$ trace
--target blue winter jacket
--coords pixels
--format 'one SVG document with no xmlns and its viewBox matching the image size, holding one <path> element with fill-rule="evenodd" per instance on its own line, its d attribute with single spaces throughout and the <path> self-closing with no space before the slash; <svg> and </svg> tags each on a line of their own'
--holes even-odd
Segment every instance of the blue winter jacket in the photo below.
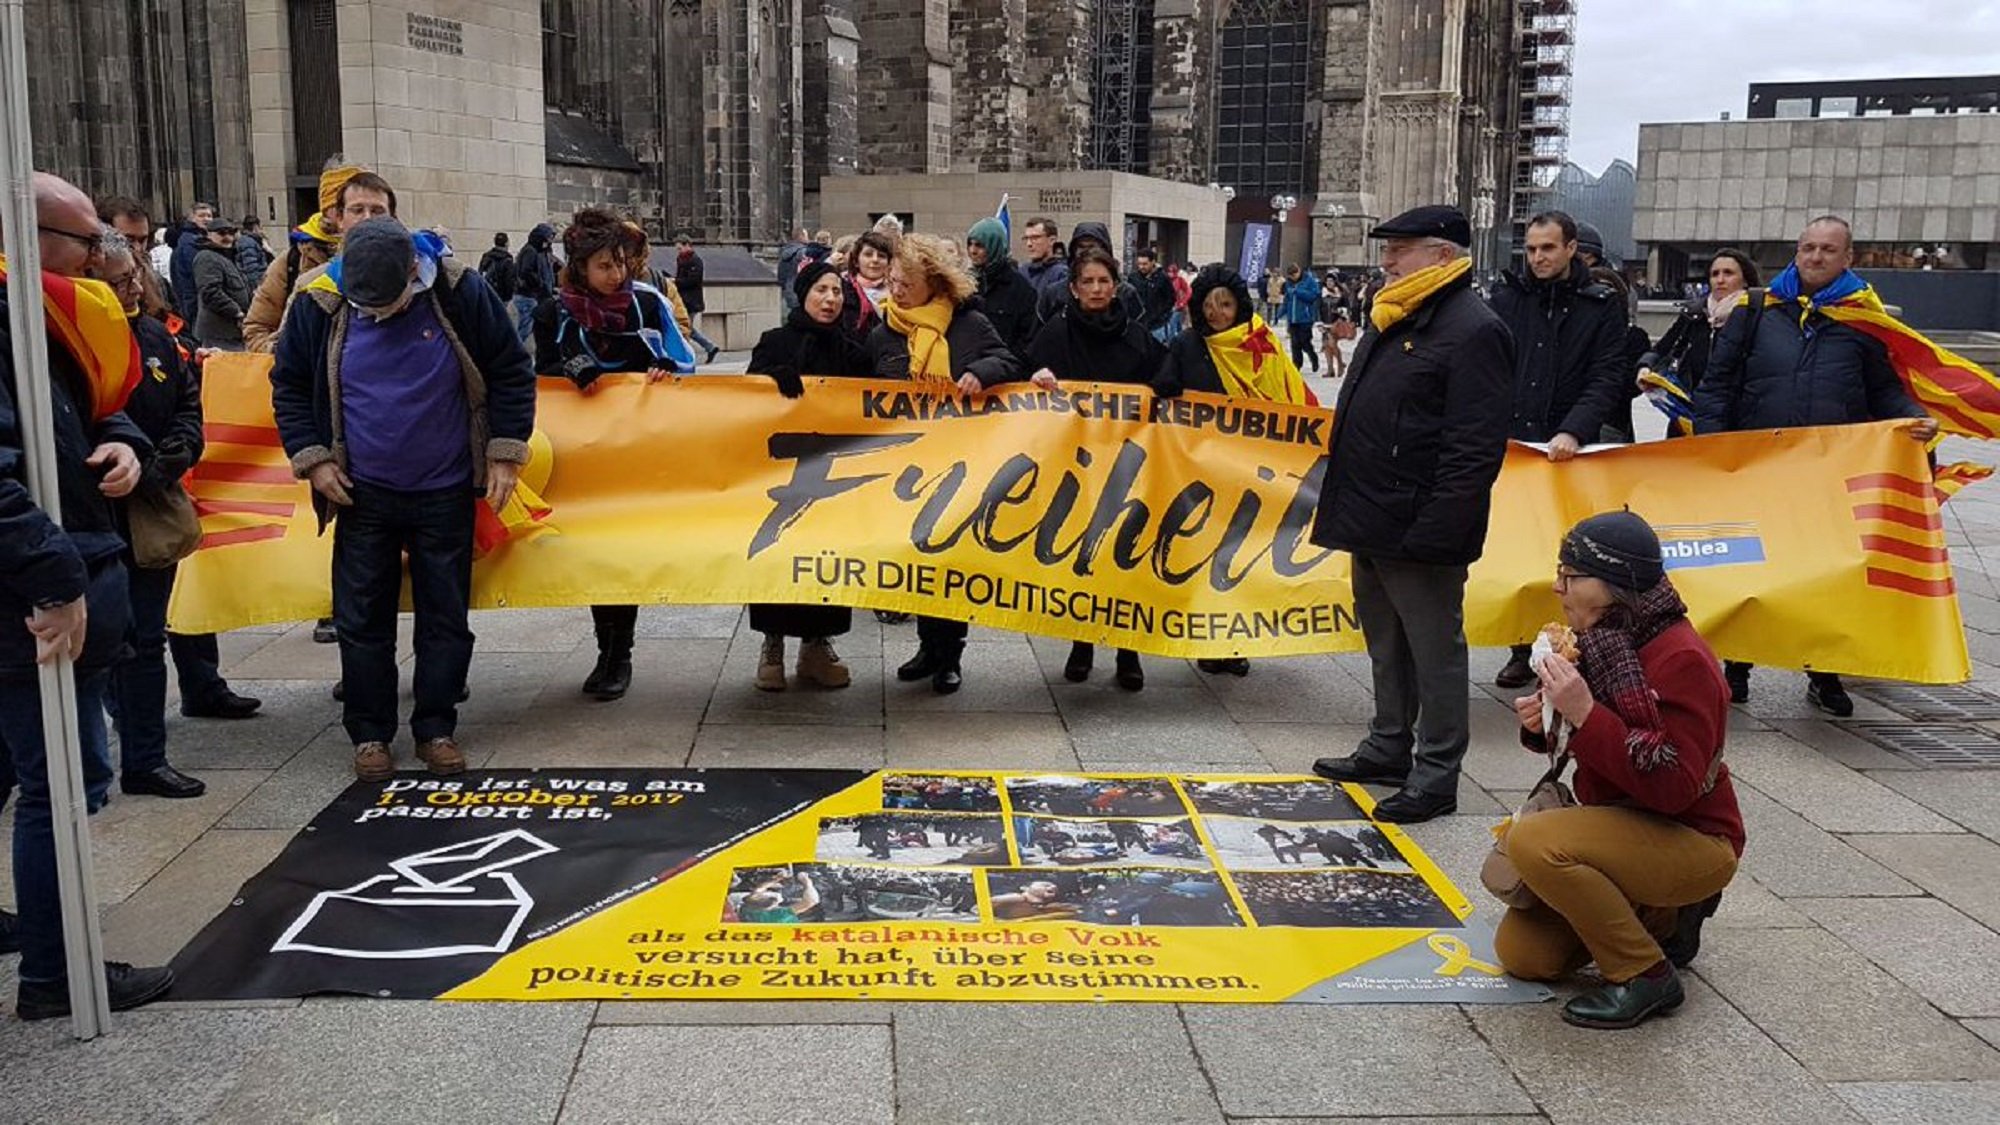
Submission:
<svg viewBox="0 0 2000 1125">
<path fill-rule="evenodd" d="M 1886 419 L 1926 417 L 1925 412 L 1910 397 L 1890 363 L 1883 343 L 1814 310 L 1800 323 L 1796 306 L 1774 305 L 1756 312 L 1746 305 L 1737 309 L 1713 343 L 1703 378 L 1693 397 L 1692 412 L 1697 433 L 1847 424 Z"/>
<path fill-rule="evenodd" d="M 1286 283 L 1278 315 L 1279 322 L 1286 324 L 1308 324 L 1318 322 L 1321 297 L 1321 286 L 1319 280 L 1309 272 L 1304 272 L 1298 280 Z"/>
</svg>

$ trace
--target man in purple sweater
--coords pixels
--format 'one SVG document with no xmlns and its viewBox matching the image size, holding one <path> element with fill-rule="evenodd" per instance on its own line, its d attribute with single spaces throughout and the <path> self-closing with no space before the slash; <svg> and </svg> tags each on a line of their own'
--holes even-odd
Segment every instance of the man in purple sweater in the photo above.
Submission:
<svg viewBox="0 0 2000 1125">
<path fill-rule="evenodd" d="M 396 769 L 389 746 L 398 730 L 396 624 L 403 560 L 407 556 L 415 614 L 415 707 L 410 721 L 418 758 L 435 774 L 459 773 L 466 761 L 455 740 L 457 705 L 475 641 L 468 624 L 475 504 L 504 505 L 527 459 L 534 418 L 535 376 L 499 298 L 477 272 L 446 256 L 430 234 L 414 236 L 394 218 L 378 218 L 347 231 L 339 258 L 305 277 L 281 332 L 272 373 L 274 415 L 295 475 L 310 481 L 322 523 L 334 522 L 333 604 L 341 651 L 345 727 L 356 748 L 355 771 L 362 780 L 386 780 Z"/>
</svg>

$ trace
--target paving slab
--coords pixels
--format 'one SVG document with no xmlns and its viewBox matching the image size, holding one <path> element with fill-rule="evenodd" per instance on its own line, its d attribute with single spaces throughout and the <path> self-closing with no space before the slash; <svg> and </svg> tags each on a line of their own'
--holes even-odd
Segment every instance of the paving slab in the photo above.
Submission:
<svg viewBox="0 0 2000 1125">
<path fill-rule="evenodd" d="M 893 1007 L 886 1003 L 857 1001 L 605 1001 L 599 1003 L 594 1022 L 597 1026 L 691 1025 L 779 1025 L 860 1024 L 887 1025 L 893 1022 Z"/>
<path fill-rule="evenodd" d="M 218 827 L 230 829 L 301 829 L 353 781 L 353 745 L 338 725 L 322 733 L 282 767 L 269 774 L 220 821 Z M 393 748 L 400 769 L 419 769 L 406 733 Z"/>
<path fill-rule="evenodd" d="M 1346 1116 L 1338 1117 L 1230 1118 L 1230 1125 L 1529 1125 L 1536 1122 L 1545 1122 L 1547 1118 L 1539 1114 L 1527 1115 L 1497 1115 L 1437 1117 L 1433 1116 L 1361 1117 Z"/>
<path fill-rule="evenodd" d="M 676 768 L 686 764 L 700 725 L 700 712 L 624 710 L 617 702 L 602 705 L 604 717 L 594 722 L 566 723 L 520 723 L 461 727 L 458 735 L 469 760 L 478 754 L 479 768 L 578 768 L 589 767 Z"/>
<path fill-rule="evenodd" d="M 24 1024 L 7 1015 L 0 1036 L 0 1072 L 9 1076 L 0 1085 L 0 1120 L 23 1123 L 62 1123 L 66 1125 L 206 1125 L 223 1119 L 218 1110 L 226 1094 L 249 1070 L 258 1047 L 279 1033 L 293 1013 L 274 1009 L 197 1012 L 148 1010 L 113 1015 L 110 1034 L 86 1043 L 73 1039 L 68 1019 Z M 9 957 L 5 995 L 14 996 Z"/>
<path fill-rule="evenodd" d="M 1275 770 L 1302 775 L 1310 775 L 1312 762 L 1321 757 L 1339 756 L 1351 753 L 1367 733 L 1365 724 L 1332 724 L 1289 722 L 1242 721 L 1237 724 Z"/>
<path fill-rule="evenodd" d="M 216 770 L 204 773 L 207 793 L 199 798 L 171 799 L 115 793 L 110 803 L 89 820 L 97 891 L 101 905 L 123 902 L 197 840 L 270 775 L 262 771 Z"/>
<path fill-rule="evenodd" d="M 735 605 L 673 605 L 641 607 L 635 633 L 638 638 L 657 640 L 695 638 L 728 640 L 736 633 L 740 621 L 746 616 L 744 607 Z M 857 612 L 857 627 L 865 613 Z"/>
<path fill-rule="evenodd" d="M 1806 699 L 1807 678 L 1804 672 L 1782 669 L 1757 667 L 1752 671 L 1750 701 L 1737 707 L 1738 712 L 1760 719 L 1767 725 L 1783 721 L 1822 718 L 1826 715 Z M 1901 720 L 1902 716 L 1871 700 L 1854 695 L 1854 720 Z"/>
<path fill-rule="evenodd" d="M 622 699 L 604 702 L 582 692 L 581 686 L 595 665 L 598 650 L 589 642 L 560 657 L 549 656 L 544 681 L 532 695 L 536 719 L 561 724 L 592 724 L 620 720 L 621 713 L 644 715 L 701 713 L 707 709 L 728 650 L 728 641 L 696 639 L 639 641 L 634 644 L 632 685 Z"/>
<path fill-rule="evenodd" d="M 1991 967 L 2000 961 L 2000 935 L 1936 899 L 1808 898 L 1793 903 L 1844 942 L 1950 1015 L 1960 1017 L 2000 1016 L 2000 994 L 1991 985 Z"/>
<path fill-rule="evenodd" d="M 1726 751 L 1729 768 L 1741 788 L 1746 783 L 1825 830 L 1838 833 L 1928 832 L 1945 833 L 1963 831 L 1958 825 L 1919 804 L 1783 734 L 1755 733 L 1731 737 Z"/>
<path fill-rule="evenodd" d="M 1056 1116 L 1067 1121 L 1222 1122 L 1222 1117 L 1174 1005 L 936 1004 L 898 1004 L 895 1016 L 898 1120 L 916 1125 L 953 1122 L 1015 1122 Z"/>
<path fill-rule="evenodd" d="M 1953 836 L 1907 835 L 1852 836 L 1847 842 L 1989 928 L 2000 930 L 2000 844 L 1978 835 L 1962 834 Z"/>
<path fill-rule="evenodd" d="M 1563 1023 L 1553 1005 L 1468 1008 L 1471 1021 L 1552 1122 L 1590 1125 L 1616 1121 L 1620 1125 L 1777 1125 L 1857 1123 L 1862 1119 L 1739 1011 L 1696 978 L 1684 976 L 1688 1000 L 1673 1016 L 1652 1021 L 1639 1031 L 1616 1033 L 1579 1029 Z"/>
<path fill-rule="evenodd" d="M 143 965 L 165 964 L 213 918 L 227 908 L 241 886 L 281 852 L 294 833 L 282 830 L 216 830 L 203 834 L 130 897 L 104 911 L 103 927 L 106 955 L 111 959 Z"/>
<path fill-rule="evenodd" d="M 1063 770 L 1080 768 L 1077 756 L 1060 717 L 1054 714 L 995 713 L 970 716 L 892 710 L 887 720 L 887 760 L 891 767 L 921 769 Z"/>
<path fill-rule="evenodd" d="M 2000 1120 L 2000 1082 L 1897 1082 L 1893 1083 L 1855 1083 L 1835 1085 L 1836 1093 L 1873 1125 L 1972 1125 Z"/>
<path fill-rule="evenodd" d="M 1868 775 L 1874 780 L 1918 802 L 1961 825 L 1990 839 L 2000 840 L 2000 770 L 1928 770 L 1915 772 L 1881 772 Z"/>
<path fill-rule="evenodd" d="M 564 1099 L 560 1121 L 565 1125 L 622 1125 L 642 1121 L 682 1121 L 718 1125 L 767 1125 L 771 1122 L 796 1121 L 828 1125 L 882 1125 L 894 1119 L 893 1053 L 889 1028 L 856 1026 L 778 1027 L 738 1027 L 647 1026 L 593 1028 Z"/>
<path fill-rule="evenodd" d="M 1096 689 L 1117 690 L 1110 680 L 1114 665 L 1115 647 L 1098 646 L 1091 678 L 1082 684 L 1072 684 L 1065 679 L 1064 671 L 1072 642 L 1059 638 L 1029 635 L 1026 639 L 1040 668 L 1044 680 L 1054 692 L 1078 692 Z M 1149 690 L 1157 688 L 1190 688 L 1202 686 L 1210 677 L 1198 671 L 1191 660 L 1145 655 L 1141 658 Z"/>
<path fill-rule="evenodd" d="M 1142 761 L 1156 756 L 1205 761 L 1264 762 L 1263 756 L 1206 688 L 1147 691 L 1143 700 L 1098 698 L 1093 695 L 1057 695 L 1057 702 L 1081 761 L 1087 768 L 1094 761 Z"/>
<path fill-rule="evenodd" d="M 1940 1013 L 1932 1005 L 1885 972 L 1855 957 L 1854 951 L 1826 931 L 1814 930 L 1718 930 L 1706 936 L 1696 967 L 1699 976 L 1816 1076 L 1827 1081 L 2000 1079 L 2000 1052 Z"/>
<path fill-rule="evenodd" d="M 481 610 L 471 612 L 469 623 L 476 638 L 476 653 L 534 653 L 567 654 L 593 637 L 593 628 L 589 610 L 580 606 L 529 609 Z"/>
<path fill-rule="evenodd" d="M 885 736 L 881 726 L 828 725 L 730 724 L 704 723 L 697 736 L 688 764 L 699 767 L 746 767 L 881 768 L 885 763 Z"/>
<path fill-rule="evenodd" d="M 1187 1006 L 1183 1012 L 1197 1052 L 1226 1112 L 1232 1116 L 1531 1114 L 1538 1108 L 1458 1008 L 1447 1006 L 1338 1006 L 1284 1005 L 1250 1006 Z M 1547 1006 L 1533 1006 L 1544 1019 L 1554 1019 Z"/>
<path fill-rule="evenodd" d="M 1737 789 L 1738 802 L 1744 818 L 1748 842 L 1739 868 L 1785 899 L 1800 896 L 1914 895 L 1919 890 L 1911 883 L 1747 784 Z"/>
<path fill-rule="evenodd" d="M 1740 870 L 1723 893 L 1720 907 L 1706 926 L 1724 929 L 1786 929 L 1811 928 L 1816 924 L 1808 917 L 1781 899 L 1753 877 Z"/>
<path fill-rule="evenodd" d="M 838 646 L 853 678 L 849 687 L 832 691 L 801 688 L 794 682 L 785 692 L 765 692 L 755 689 L 754 680 L 762 636 L 745 628 L 732 641 L 705 714 L 709 722 L 745 724 L 880 726 L 883 720 L 885 687 L 893 691 L 913 687 L 893 682 L 893 668 L 886 668 L 879 658 L 868 657 L 859 644 Z M 796 662 L 796 651 L 788 652 L 788 671 Z"/>
<path fill-rule="evenodd" d="M 2000 1019 L 1967 1019 L 1960 1021 L 1963 1026 L 1995 1046 L 2000 1048 Z"/>
<path fill-rule="evenodd" d="M 394 1120 L 400 1125 L 510 1125 L 554 1121 L 595 1007 L 590 1003 L 462 1004 L 337 999 L 308 1002 L 290 1013 L 247 1059 L 241 1077 L 210 1121 L 246 1125 L 298 1121 L 333 1122 Z"/>
<path fill-rule="evenodd" d="M 260 700 L 263 706 L 255 716 L 242 720 L 193 719 L 180 716 L 177 703 L 169 703 L 167 713 L 168 753 L 171 764 L 197 776 L 210 769 L 277 769 L 315 738 L 340 722 L 340 704 L 331 698 L 331 681 L 319 680 L 260 681 L 237 678 L 232 685 L 235 690 Z"/>
<path fill-rule="evenodd" d="M 1333 724 L 1365 724 L 1374 713 L 1371 691 L 1349 675 L 1341 666 L 1325 655 L 1252 661 L 1250 676 L 1240 677 L 1228 675 L 1206 677 L 1208 686 L 1232 717 L 1241 722 L 1307 722 Z"/>
</svg>

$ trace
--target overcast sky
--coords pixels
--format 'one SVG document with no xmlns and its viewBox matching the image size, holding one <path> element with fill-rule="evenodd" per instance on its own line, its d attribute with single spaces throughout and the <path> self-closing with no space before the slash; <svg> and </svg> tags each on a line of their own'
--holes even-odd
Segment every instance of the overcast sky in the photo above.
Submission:
<svg viewBox="0 0 2000 1125">
<path fill-rule="evenodd" d="M 1616 157 L 1636 161 L 1639 123 L 1716 120 L 1724 110 L 1741 120 L 1750 82 L 1826 79 L 2000 74 L 2000 0 L 1774 0 L 1758 4 L 1720 0 L 1580 0 L 1569 159 L 1598 174 Z"/>
</svg>

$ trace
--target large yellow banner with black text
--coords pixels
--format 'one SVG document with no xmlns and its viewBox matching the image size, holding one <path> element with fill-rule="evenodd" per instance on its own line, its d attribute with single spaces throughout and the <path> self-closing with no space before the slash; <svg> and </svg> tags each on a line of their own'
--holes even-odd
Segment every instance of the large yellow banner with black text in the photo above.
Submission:
<svg viewBox="0 0 2000 1125">
<path fill-rule="evenodd" d="M 507 517 L 510 534 L 475 566 L 473 604 L 480 608 L 636 603 L 808 602 L 916 612 L 1174 656 L 1274 656 L 1361 648 L 1345 558 L 1309 543 L 1332 415 L 1321 409 L 1193 395 L 1163 401 L 1138 388 L 1091 384 L 946 397 L 876 380 L 813 380 L 802 399 L 786 400 L 762 377 L 696 377 L 650 385 L 617 375 L 588 397 L 558 379 L 541 383 L 536 460 L 524 477 L 546 509 Z M 1963 680 L 1970 671 L 1940 514 L 1921 445 L 1885 423 L 1674 440 L 1606 450 L 1556 465 L 1529 447 L 1511 447 L 1495 493 L 1485 558 L 1471 570 L 1466 633 L 1480 646 L 1524 641 L 1558 612 L 1549 585 L 1561 531 L 1591 513 L 1628 504 L 1661 530 L 1671 571 L 1703 632 L 1725 657 L 1931 683 Z M 221 355 L 209 360 L 203 386 L 210 448 L 192 478 L 205 544 L 181 566 L 170 617 L 179 632 L 207 632 L 327 614 L 331 536 L 320 536 L 305 486 L 292 480 L 271 418 L 266 356 Z"/>
</svg>

